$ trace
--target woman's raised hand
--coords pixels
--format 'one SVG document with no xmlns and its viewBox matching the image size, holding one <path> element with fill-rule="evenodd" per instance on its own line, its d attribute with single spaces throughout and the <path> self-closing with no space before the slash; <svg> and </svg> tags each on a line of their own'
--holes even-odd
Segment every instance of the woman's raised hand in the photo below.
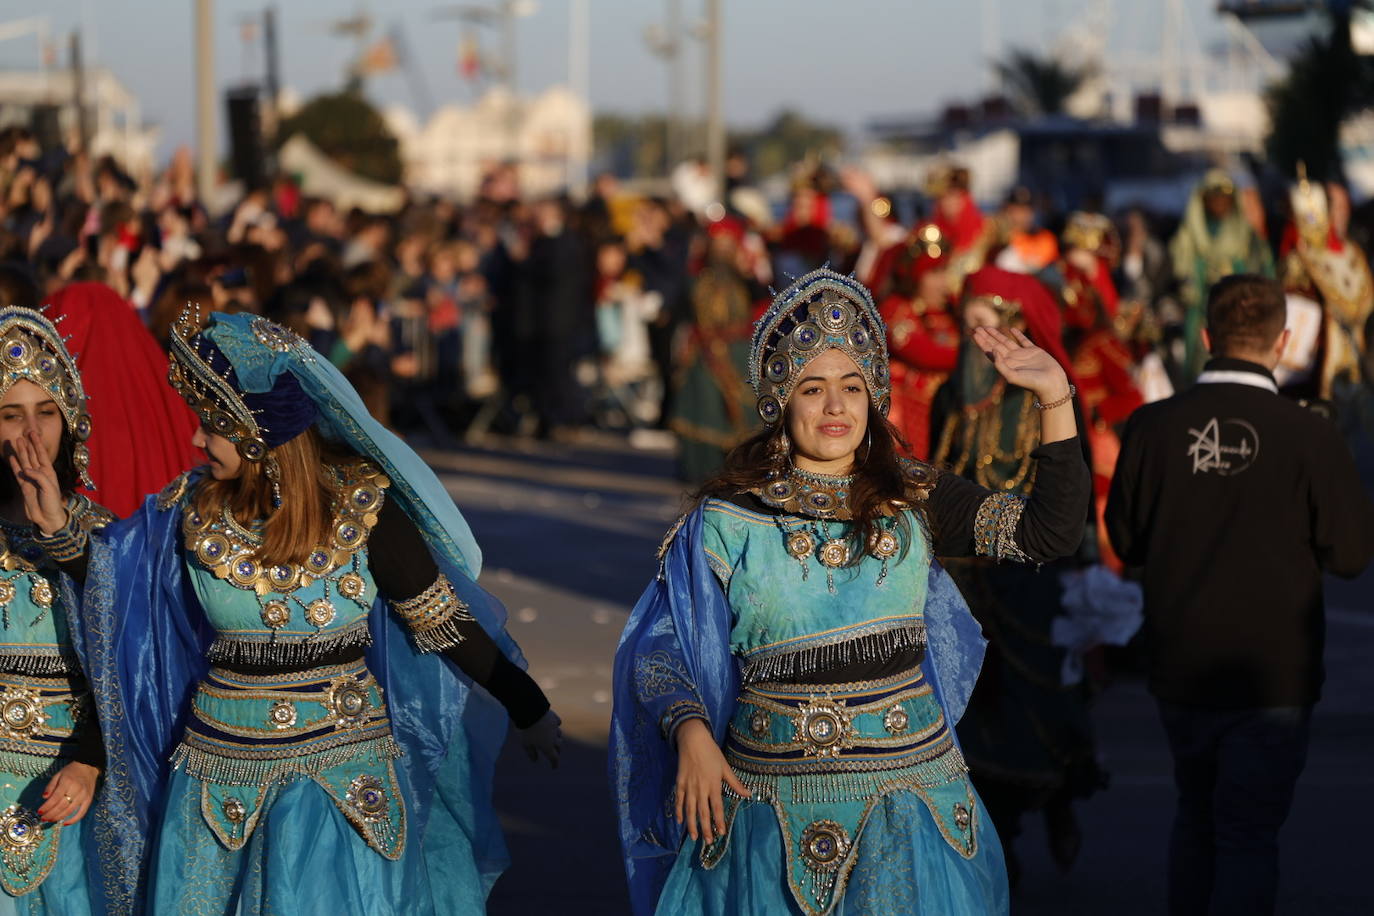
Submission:
<svg viewBox="0 0 1374 916">
<path fill-rule="evenodd" d="M 11 469 L 19 484 L 27 518 L 43 535 L 51 535 L 63 528 L 68 520 L 67 510 L 55 469 L 37 431 L 31 429 L 22 435 L 10 441 L 6 450 Z"/>
<path fill-rule="evenodd" d="M 1022 331 L 1012 328 L 1009 333 L 993 327 L 978 327 L 973 330 L 973 342 L 991 359 L 997 370 L 1007 382 L 1034 392 L 1041 402 L 1047 404 L 1059 400 L 1069 394 L 1069 384 L 1065 370 L 1051 355 L 1031 342 Z"/>
<path fill-rule="evenodd" d="M 736 793 L 747 798 L 750 794 L 730 767 L 705 722 L 698 718 L 691 718 L 679 725 L 674 734 L 678 749 L 678 768 L 675 791 L 675 817 L 679 823 L 684 823 L 692 840 L 702 838 L 709 843 L 726 832 L 721 784 L 727 785 Z"/>
</svg>

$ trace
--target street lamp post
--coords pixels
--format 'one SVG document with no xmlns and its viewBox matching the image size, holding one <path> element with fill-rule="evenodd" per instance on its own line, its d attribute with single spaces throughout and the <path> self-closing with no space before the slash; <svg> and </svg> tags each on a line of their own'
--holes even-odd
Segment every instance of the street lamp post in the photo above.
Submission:
<svg viewBox="0 0 1374 916">
<path fill-rule="evenodd" d="M 722 108 L 721 47 L 721 31 L 720 0 L 706 0 L 707 21 L 706 26 L 707 57 L 706 74 L 707 121 L 706 137 L 708 162 L 716 200 L 723 200 L 724 193 L 725 133 Z"/>
<path fill-rule="evenodd" d="M 202 203 L 207 205 L 215 183 L 217 149 L 213 41 L 213 0 L 196 0 L 195 13 L 195 38 L 196 58 L 195 83 L 197 119 L 196 123 L 197 167 L 198 190 Z"/>
</svg>

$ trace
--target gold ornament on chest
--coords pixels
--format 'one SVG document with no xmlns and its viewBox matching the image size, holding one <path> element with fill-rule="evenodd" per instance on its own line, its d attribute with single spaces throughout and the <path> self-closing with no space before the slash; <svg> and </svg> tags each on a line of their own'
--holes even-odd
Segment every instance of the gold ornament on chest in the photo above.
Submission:
<svg viewBox="0 0 1374 916">
<path fill-rule="evenodd" d="M 786 548 L 789 555 L 795 559 L 802 559 L 810 555 L 815 548 L 815 540 L 808 531 L 798 530 L 789 534 L 786 539 Z"/>
<path fill-rule="evenodd" d="M 839 538 L 835 538 L 822 543 L 817 552 L 817 558 L 823 565 L 831 569 L 838 569 L 848 564 L 850 557 L 850 549 L 847 540 Z"/>
<path fill-rule="evenodd" d="M 370 530 L 375 527 L 389 479 L 370 463 L 360 461 L 334 468 L 336 486 L 331 508 L 333 520 L 327 541 L 314 547 L 303 564 L 263 564 L 256 556 L 263 543 L 260 534 L 237 521 L 227 507 L 213 516 L 202 515 L 189 505 L 184 512 L 182 526 L 185 549 L 211 574 L 239 588 L 253 591 L 261 598 L 273 593 L 289 595 L 311 585 L 352 564 L 357 553 L 365 547 Z M 362 598 L 367 584 L 355 571 L 340 577 L 339 590 L 342 596 L 356 601 Z M 268 622 L 268 607 L 264 607 L 264 622 Z"/>
</svg>

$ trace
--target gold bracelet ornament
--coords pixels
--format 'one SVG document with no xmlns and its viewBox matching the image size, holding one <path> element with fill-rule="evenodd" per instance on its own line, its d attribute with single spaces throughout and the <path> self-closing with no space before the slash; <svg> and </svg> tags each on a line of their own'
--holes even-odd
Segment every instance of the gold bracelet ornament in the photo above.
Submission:
<svg viewBox="0 0 1374 916">
<path fill-rule="evenodd" d="M 1047 404 L 1042 404 L 1037 397 L 1033 402 L 1033 406 L 1037 409 L 1043 411 L 1051 410 L 1059 407 L 1067 403 L 1075 397 L 1077 393 L 1076 386 L 1070 383 L 1068 393 L 1059 399 Z"/>
</svg>

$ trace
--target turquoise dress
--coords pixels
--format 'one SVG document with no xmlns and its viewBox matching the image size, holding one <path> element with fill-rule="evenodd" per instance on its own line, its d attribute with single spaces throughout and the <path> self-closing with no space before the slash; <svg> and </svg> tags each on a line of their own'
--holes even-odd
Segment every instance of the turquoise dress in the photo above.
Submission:
<svg viewBox="0 0 1374 916">
<path fill-rule="evenodd" d="M 1038 484 L 1031 498 L 994 492 L 917 462 L 908 465 L 908 495 L 852 561 L 857 545 L 850 522 L 821 519 L 807 507 L 832 507 L 846 480 L 838 477 L 814 491 L 800 472 L 731 498 L 706 500 L 668 536 L 661 572 L 634 609 L 616 657 L 611 772 L 634 910 L 639 914 L 969 914 L 1007 913 L 1009 905 L 1006 870 L 998 835 L 969 776 L 954 730 L 977 678 L 984 643 L 964 602 L 932 556 L 978 555 L 1004 561 L 1046 563 L 1076 547 L 1092 490 L 1076 439 L 1037 452 Z M 704 718 L 749 796 L 724 791 L 726 833 L 709 844 L 688 839 L 672 818 L 676 757 L 671 738 L 683 720 Z"/>
<path fill-rule="evenodd" d="M 409 861 L 419 856 L 419 841 L 407 844 L 407 787 L 395 763 L 403 754 L 393 736 L 388 699 L 361 655 L 370 638 L 368 615 L 379 592 L 369 564 L 368 539 L 383 506 L 389 481 L 371 464 L 356 462 L 338 467 L 330 537 L 299 566 L 263 566 L 255 558 L 259 534 L 236 523 L 227 511 L 210 518 L 196 512 L 184 477 L 160 496 L 159 509 L 180 511 L 185 572 L 215 634 L 206 654 L 211 667 L 195 689 L 185 730 L 170 760 L 173 769 L 150 866 L 150 912 L 182 914 L 348 912 L 427 914 L 435 910 L 426 870 Z M 421 648 L 440 649 L 458 621 L 472 622 L 461 601 L 437 588 L 411 601 L 391 603 Z M 484 885 L 470 852 L 451 859 L 455 883 L 475 889 Z"/>
<path fill-rule="evenodd" d="M 711 845 L 685 842 L 659 902 L 658 913 L 987 913 L 1007 910 L 1007 889 L 1000 845 L 970 782 L 950 725 L 920 664 L 884 676 L 851 683 L 788 683 L 794 674 L 819 672 L 873 653 L 922 655 L 926 640 L 923 615 L 931 556 L 919 522 L 907 512 L 911 542 L 900 561 L 865 554 L 857 566 L 828 570 L 811 555 L 798 560 L 787 549 L 794 536 L 825 544 L 848 536 L 848 525 L 766 513 L 714 498 L 705 504 L 702 547 L 726 594 L 732 613 L 730 649 L 741 661 L 744 685 L 725 740 L 726 759 L 753 797 L 726 794 L 727 835 Z M 785 880 L 758 880 L 776 869 L 782 861 Z"/>
<path fill-rule="evenodd" d="M 53 776 L 74 759 L 100 766 L 100 736 L 90 695 L 72 646 L 57 564 L 46 554 L 47 539 L 36 539 L 33 527 L 0 522 L 0 891 L 0 913 L 89 915 L 91 908 L 84 838 L 87 819 L 68 826 L 39 819 L 36 811 L 45 801 L 42 794 Z M 84 534 L 113 520 L 113 516 L 83 496 L 71 496 L 68 505 L 72 529 Z"/>
</svg>

